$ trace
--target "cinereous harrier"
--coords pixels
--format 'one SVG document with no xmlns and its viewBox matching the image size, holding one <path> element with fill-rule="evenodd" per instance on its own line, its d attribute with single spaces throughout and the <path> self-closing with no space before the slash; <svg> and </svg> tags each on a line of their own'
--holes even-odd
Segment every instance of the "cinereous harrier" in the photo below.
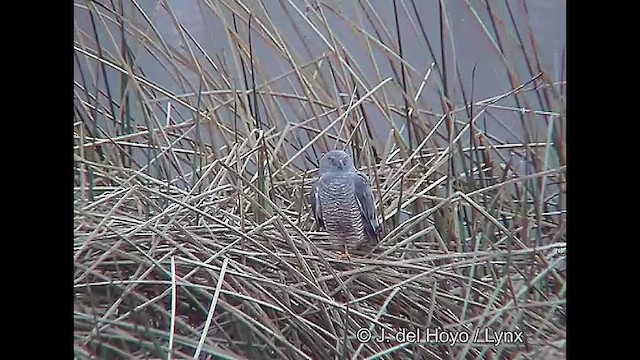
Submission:
<svg viewBox="0 0 640 360">
<path fill-rule="evenodd" d="M 325 154 L 321 159 L 319 169 L 320 177 L 313 186 L 310 198 L 311 206 L 316 222 L 329 233 L 330 237 L 336 248 L 344 251 L 340 258 L 349 258 L 349 251 L 354 250 L 359 253 L 368 251 L 378 243 L 380 226 L 371 185 L 366 175 L 356 170 L 351 159 L 346 152 L 339 150 L 334 150 Z"/>
</svg>

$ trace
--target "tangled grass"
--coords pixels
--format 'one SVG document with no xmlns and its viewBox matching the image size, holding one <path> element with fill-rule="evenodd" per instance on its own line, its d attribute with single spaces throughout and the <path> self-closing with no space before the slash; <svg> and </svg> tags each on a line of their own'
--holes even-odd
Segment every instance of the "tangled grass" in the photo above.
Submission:
<svg viewBox="0 0 640 360">
<path fill-rule="evenodd" d="M 412 1 L 393 1 L 395 19 L 406 17 L 428 48 L 425 56 L 436 61 L 421 70 L 402 58 L 407 35 L 383 22 L 372 1 L 357 2 L 355 19 L 329 3 L 279 2 L 286 16 L 275 21 L 263 2 L 197 1 L 199 11 L 224 34 L 225 49 L 215 55 L 207 51 L 164 0 L 147 10 L 135 2 L 80 2 L 76 3 L 75 149 L 74 238 L 74 347 L 76 359 L 146 358 L 151 359 L 361 359 L 517 359 L 564 358 L 566 337 L 565 214 L 566 171 L 564 85 L 541 67 L 531 30 L 514 23 L 508 36 L 509 17 L 486 4 L 467 6 L 503 61 L 511 89 L 478 101 L 456 76 L 455 43 L 446 7 L 437 4 L 443 37 L 428 38 Z M 373 255 L 340 260 L 328 248 L 328 236 L 314 226 L 307 202 L 320 154 L 335 147 L 348 148 L 361 169 L 371 177 L 385 235 Z M 347 23 L 364 54 L 345 45 L 346 34 L 332 30 L 332 20 Z M 173 44 L 153 21 L 163 12 L 181 41 Z M 140 61 L 146 56 L 170 81 L 148 75 Z M 303 25 L 322 42 L 294 43 Z M 524 57 L 529 72 L 516 71 L 515 56 Z M 441 110 L 423 96 L 431 88 Z M 373 74 L 363 70 L 364 62 L 373 65 Z M 409 333 L 418 334 L 418 341 L 406 341 Z M 435 44 L 449 51 L 433 52 Z M 296 31 L 283 31 L 285 22 Z M 368 342 L 357 339 L 368 332 Z M 374 341 L 383 334 L 389 341 Z"/>
</svg>

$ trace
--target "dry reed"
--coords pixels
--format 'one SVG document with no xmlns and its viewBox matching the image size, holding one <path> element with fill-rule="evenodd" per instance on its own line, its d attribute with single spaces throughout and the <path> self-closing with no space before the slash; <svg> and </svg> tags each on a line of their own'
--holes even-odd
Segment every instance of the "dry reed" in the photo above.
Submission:
<svg viewBox="0 0 640 360">
<path fill-rule="evenodd" d="M 76 358 L 325 359 L 507 359 L 564 358 L 566 337 L 565 212 L 566 172 L 564 82 L 541 68 L 536 42 L 527 24 L 516 23 L 510 1 L 504 9 L 466 3 L 473 20 L 501 58 L 511 89 L 480 100 L 474 98 L 474 76 L 464 79 L 457 70 L 456 47 L 445 2 L 434 2 L 442 35 L 427 35 L 414 1 L 393 1 L 393 16 L 386 23 L 372 1 L 353 2 L 351 18 L 337 4 L 276 0 L 268 6 L 280 6 L 284 18 L 272 19 L 273 9 L 258 1 L 197 1 L 197 10 L 225 42 L 214 54 L 184 26 L 168 1 L 144 8 L 135 1 L 114 2 L 76 2 L 74 127 L 76 172 L 74 199 L 74 349 Z M 374 255 L 344 261 L 327 249 L 327 235 L 314 227 L 307 202 L 320 154 L 336 146 L 349 148 L 361 169 L 370 175 L 384 222 L 384 237 Z M 418 68 L 403 58 L 412 35 L 423 43 L 430 66 Z M 161 13 L 179 41 L 170 42 L 154 20 Z M 383 334 L 393 341 L 358 341 L 367 332 L 375 339 Z M 404 332 L 420 333 L 418 343 L 400 338 Z M 346 24 L 350 34 L 337 33 L 331 22 Z M 488 130 L 486 122 L 510 136 L 510 141 Z M 412 34 L 403 33 L 398 19 L 407 19 Z M 437 107 L 425 97 L 429 90 L 438 97 Z M 516 57 L 524 59 L 526 70 L 516 70 Z M 153 71 L 142 68 L 142 59 L 155 64 Z M 314 34 L 313 41 L 292 41 L 305 38 L 304 31 Z M 447 334 L 461 334 L 456 345 Z M 498 344 L 495 334 L 509 334 Z M 166 75 L 165 83 L 149 73 Z M 349 35 L 358 45 L 347 46 Z"/>
</svg>

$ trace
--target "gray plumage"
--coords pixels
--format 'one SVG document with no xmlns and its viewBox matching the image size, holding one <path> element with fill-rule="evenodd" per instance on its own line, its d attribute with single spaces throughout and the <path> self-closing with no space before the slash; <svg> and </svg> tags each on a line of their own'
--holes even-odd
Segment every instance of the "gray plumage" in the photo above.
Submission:
<svg viewBox="0 0 640 360">
<path fill-rule="evenodd" d="M 380 228 L 371 185 L 366 175 L 356 170 L 350 157 L 343 150 L 333 150 L 324 155 L 321 160 L 319 170 L 320 176 L 312 189 L 310 200 L 312 209 L 316 222 L 328 232 L 335 245 L 347 246 L 348 250 L 366 250 L 376 245 L 378 241 Z"/>
</svg>

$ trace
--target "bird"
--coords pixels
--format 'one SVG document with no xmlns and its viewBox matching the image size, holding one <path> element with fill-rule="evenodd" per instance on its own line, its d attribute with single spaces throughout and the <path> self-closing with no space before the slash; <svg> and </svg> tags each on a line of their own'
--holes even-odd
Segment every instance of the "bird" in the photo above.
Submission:
<svg viewBox="0 0 640 360">
<path fill-rule="evenodd" d="M 376 208 L 371 184 L 366 175 L 356 169 L 350 156 L 344 150 L 333 150 L 326 153 L 321 159 L 319 167 L 319 177 L 312 187 L 310 198 L 310 206 L 315 220 L 319 227 L 325 229 L 329 235 L 333 246 L 344 252 L 338 254 L 338 258 L 351 260 L 349 249 L 357 253 L 365 253 L 375 247 L 379 241 L 380 231 L 380 225 Z"/>
</svg>

